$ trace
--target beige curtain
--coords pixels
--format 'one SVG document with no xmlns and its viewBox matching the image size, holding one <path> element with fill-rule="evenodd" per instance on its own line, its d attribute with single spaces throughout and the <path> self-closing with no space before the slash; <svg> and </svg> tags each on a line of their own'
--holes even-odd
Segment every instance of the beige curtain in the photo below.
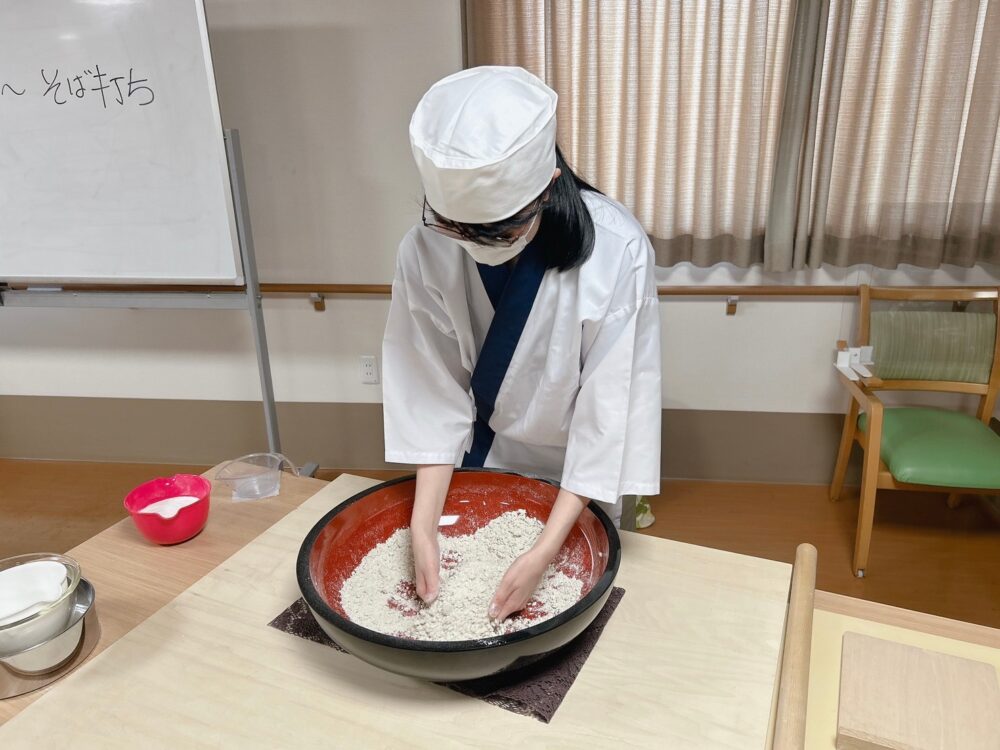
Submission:
<svg viewBox="0 0 1000 750">
<path fill-rule="evenodd" d="M 569 162 L 587 179 L 630 209 L 650 234 L 661 266 L 688 260 L 703 266 L 725 261 L 744 266 L 763 261 L 763 237 L 784 91 L 794 0 L 753 0 L 702 2 L 687 0 L 467 0 L 468 64 L 520 65 L 540 76 L 559 93 L 558 137 Z"/>
<path fill-rule="evenodd" d="M 830 0 L 825 26 L 817 34 L 823 57 L 813 84 L 812 119 L 800 162 L 801 191 L 794 199 L 774 197 L 768 224 L 767 267 L 777 270 L 830 263 L 841 267 L 863 262 L 890 269 L 902 263 L 934 268 L 944 263 L 969 266 L 979 261 L 1000 261 L 1000 195 L 1000 4 L 994 0 L 955 0 L 928 2 Z"/>
<path fill-rule="evenodd" d="M 762 261 L 769 270 L 863 263 L 892 268 L 904 263 L 930 267 L 1000 260 L 1000 0 L 739 0 L 734 2 L 626 0 L 467 0 L 468 64 L 520 64 L 542 77 L 560 94 L 559 137 L 569 160 L 591 181 L 630 208 L 650 233 L 662 266 L 688 260 L 703 266 L 725 260 L 743 266 Z"/>
</svg>

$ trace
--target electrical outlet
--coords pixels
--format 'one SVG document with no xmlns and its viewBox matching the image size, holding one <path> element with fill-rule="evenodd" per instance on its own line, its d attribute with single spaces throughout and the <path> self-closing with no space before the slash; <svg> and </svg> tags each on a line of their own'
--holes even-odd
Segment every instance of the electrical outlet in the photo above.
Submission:
<svg viewBox="0 0 1000 750">
<path fill-rule="evenodd" d="M 361 382 L 364 384 L 378 384 L 380 381 L 379 376 L 378 361 L 376 356 L 372 355 L 362 355 L 360 361 Z"/>
</svg>

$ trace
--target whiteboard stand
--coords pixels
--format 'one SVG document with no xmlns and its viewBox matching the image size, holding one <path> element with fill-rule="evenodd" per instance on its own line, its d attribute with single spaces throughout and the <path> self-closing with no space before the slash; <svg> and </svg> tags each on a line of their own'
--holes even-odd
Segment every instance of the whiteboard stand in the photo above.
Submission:
<svg viewBox="0 0 1000 750">
<path fill-rule="evenodd" d="M 258 365 L 268 447 L 271 452 L 280 452 L 281 448 L 262 306 L 245 185 L 241 151 L 238 130 L 224 130 L 225 145 L 245 287 L 231 291 L 189 292 L 82 291 L 53 286 L 39 286 L 16 291 L 0 286 L 0 306 L 61 308 L 66 307 L 153 309 L 245 309 L 249 312 Z"/>
<path fill-rule="evenodd" d="M 281 451 L 276 409 L 262 306 L 262 297 L 259 286 L 250 218 L 245 186 L 241 146 L 238 129 L 226 129 L 224 135 L 235 213 L 238 238 L 245 282 L 245 300 L 250 316 L 257 358 L 269 451 L 277 453 Z"/>
</svg>

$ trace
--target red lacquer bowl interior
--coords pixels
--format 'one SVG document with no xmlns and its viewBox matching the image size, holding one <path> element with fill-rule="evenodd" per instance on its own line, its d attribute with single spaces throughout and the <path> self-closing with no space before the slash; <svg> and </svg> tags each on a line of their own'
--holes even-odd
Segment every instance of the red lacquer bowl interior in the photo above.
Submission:
<svg viewBox="0 0 1000 750">
<path fill-rule="evenodd" d="M 382 486 L 338 511 L 317 534 L 309 554 L 309 570 L 313 586 L 331 609 L 347 621 L 340 599 L 341 587 L 367 553 L 399 529 L 408 526 L 414 498 L 415 480 L 411 478 Z M 558 493 L 558 488 L 546 482 L 512 474 L 484 471 L 459 471 L 454 474 L 443 512 L 444 516 L 459 516 L 455 524 L 440 528 L 445 536 L 469 535 L 507 511 L 523 509 L 531 516 L 545 522 Z M 609 558 L 609 538 L 602 522 L 588 507 L 582 513 L 555 561 L 556 567 L 564 573 L 583 581 L 582 597 L 587 595 L 605 572 Z"/>
</svg>

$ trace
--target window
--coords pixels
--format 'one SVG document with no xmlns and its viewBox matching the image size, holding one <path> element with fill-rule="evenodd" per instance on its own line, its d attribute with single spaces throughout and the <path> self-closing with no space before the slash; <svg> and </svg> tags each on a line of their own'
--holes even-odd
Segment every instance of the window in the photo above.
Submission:
<svg viewBox="0 0 1000 750">
<path fill-rule="evenodd" d="M 588 179 L 632 210 L 650 235 L 661 266 L 690 260 L 701 267 L 724 261 L 743 266 L 762 263 L 770 270 L 867 263 L 892 268 L 902 262 L 926 266 L 1000 261 L 1000 140 L 1000 68 L 990 54 L 1000 47 L 1000 0 L 918 3 L 851 0 L 754 0 L 702 2 L 679 0 L 519 0 L 515 2 L 467 1 L 468 64 L 520 65 L 540 76 L 559 93 L 559 139 L 570 162 Z"/>
</svg>

